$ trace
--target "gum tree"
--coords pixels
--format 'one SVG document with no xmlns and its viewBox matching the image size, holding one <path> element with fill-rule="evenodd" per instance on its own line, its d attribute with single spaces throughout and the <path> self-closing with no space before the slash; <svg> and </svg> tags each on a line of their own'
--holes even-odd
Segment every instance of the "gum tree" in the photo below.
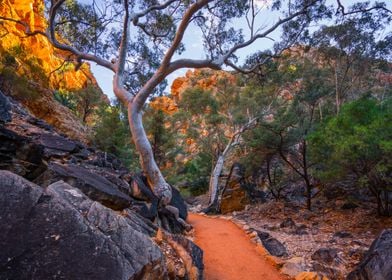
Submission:
<svg viewBox="0 0 392 280">
<path fill-rule="evenodd" d="M 153 157 L 153 152 L 142 123 L 143 107 L 147 100 L 161 88 L 166 77 L 170 74 L 182 68 L 203 68 L 220 69 L 225 65 L 247 73 L 258 68 L 251 66 L 247 69 L 240 69 L 236 64 L 238 51 L 264 39 L 270 40 L 270 34 L 282 27 L 284 43 L 277 43 L 273 53 L 278 53 L 296 41 L 311 23 L 333 15 L 322 0 L 298 0 L 284 1 L 278 0 L 270 1 L 268 10 L 279 15 L 275 21 L 268 26 L 258 24 L 257 16 L 261 11 L 260 1 L 250 0 L 166 0 L 162 1 L 152 0 L 129 1 L 119 0 L 112 1 L 86 0 L 81 1 L 71 0 L 47 0 L 45 13 L 48 25 L 46 30 L 38 29 L 26 22 L 0 16 L 0 20 L 13 24 L 17 24 L 19 28 L 24 28 L 27 36 L 45 36 L 55 48 L 70 53 L 77 66 L 86 61 L 92 62 L 113 71 L 113 90 L 116 96 L 128 109 L 128 116 L 132 138 L 140 157 L 141 165 L 155 194 L 159 197 L 162 205 L 168 205 L 172 195 L 171 188 L 166 182 Z M 185 31 L 193 32 L 197 27 L 201 30 L 205 59 L 194 59 L 195 55 L 187 58 L 176 56 L 185 49 L 184 37 Z M 232 21 L 237 18 L 246 18 L 248 31 L 237 28 L 238 24 Z M 382 4 L 374 6 L 362 6 L 362 12 L 370 13 L 379 9 L 386 9 Z M 344 9 L 339 3 L 336 15 L 360 12 Z"/>
</svg>

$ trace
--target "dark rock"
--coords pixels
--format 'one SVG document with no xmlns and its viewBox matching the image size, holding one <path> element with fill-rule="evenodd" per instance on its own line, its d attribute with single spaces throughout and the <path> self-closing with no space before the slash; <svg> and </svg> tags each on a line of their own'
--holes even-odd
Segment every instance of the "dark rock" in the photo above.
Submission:
<svg viewBox="0 0 392 280">
<path fill-rule="evenodd" d="M 333 237 L 338 238 L 351 238 L 354 236 L 350 233 L 345 231 L 340 231 L 336 232 L 333 236 Z"/>
<path fill-rule="evenodd" d="M 356 203 L 352 202 L 347 202 L 345 203 L 341 206 L 342 211 L 343 210 L 346 210 L 355 209 L 359 207 Z"/>
<path fill-rule="evenodd" d="M 161 221 L 162 225 L 163 228 L 169 232 L 176 234 L 180 234 L 187 230 L 186 229 L 176 218 L 175 215 L 166 208 L 165 208 L 160 207 L 158 211 L 158 216 Z"/>
<path fill-rule="evenodd" d="M 76 151 L 77 147 L 76 143 L 70 140 L 58 135 L 52 134 L 41 134 L 38 143 L 42 145 L 45 149 L 45 155 L 47 158 L 55 156 L 60 157 L 61 157 Z"/>
<path fill-rule="evenodd" d="M 160 208 L 158 212 L 158 205 L 159 201 L 148 184 L 146 177 L 141 174 L 136 174 L 131 178 L 130 184 L 129 195 L 137 200 L 131 207 L 138 213 L 144 217 L 153 220 L 157 217 L 159 213 L 159 217 L 162 222 L 162 226 L 168 231 L 174 233 L 181 233 L 186 230 L 182 224 L 177 220 L 174 214 L 169 211 L 165 208 Z M 172 187 L 172 197 L 171 201 L 168 205 L 174 206 L 178 211 L 179 217 L 185 221 L 187 217 L 187 207 L 180 193 L 176 188 Z"/>
<path fill-rule="evenodd" d="M 30 118 L 27 118 L 28 123 L 29 123 L 33 125 L 43 129 L 47 131 L 53 132 L 53 127 L 45 122 L 46 121 L 32 117 L 28 117 Z"/>
<path fill-rule="evenodd" d="M 261 241 L 265 240 L 271 237 L 269 233 L 261 231 L 256 230 L 258 236 Z"/>
<path fill-rule="evenodd" d="M 87 160 L 88 158 L 91 154 L 91 152 L 87 149 L 85 148 L 83 149 L 77 153 L 74 154 L 74 156 L 83 160 Z"/>
<path fill-rule="evenodd" d="M 177 242 L 179 244 L 187 251 L 190 256 L 192 260 L 192 266 L 196 268 L 198 272 L 198 275 L 197 280 L 202 280 L 203 278 L 204 263 L 203 262 L 203 251 L 197 246 L 192 242 L 186 238 L 180 235 L 173 235 L 173 240 Z"/>
<path fill-rule="evenodd" d="M 311 259 L 320 263 L 325 264 L 332 264 L 337 260 L 338 256 L 338 250 L 333 248 L 321 248 L 312 254 Z"/>
<path fill-rule="evenodd" d="M 318 263 L 319 262 L 314 262 L 312 266 L 312 270 L 317 272 L 328 277 L 327 279 L 343 279 L 344 276 L 343 276 L 342 272 L 338 269 L 336 267 Z"/>
<path fill-rule="evenodd" d="M 257 189 L 256 184 L 252 183 L 243 183 L 243 187 L 246 191 L 250 201 L 253 203 L 265 203 L 267 200 L 268 194 L 265 192 Z"/>
<path fill-rule="evenodd" d="M 295 222 L 290 218 L 288 218 L 284 220 L 280 225 L 281 228 L 294 227 L 296 226 Z"/>
<path fill-rule="evenodd" d="M 34 182 L 46 186 L 59 180 L 63 180 L 72 186 L 79 189 L 91 199 L 99 202 L 106 206 L 115 210 L 121 210 L 130 206 L 131 204 L 131 199 L 129 196 L 118 190 L 117 186 L 112 183 L 105 178 L 81 166 L 73 165 L 63 165 L 55 163 L 50 163 L 47 170 Z"/>
<path fill-rule="evenodd" d="M 27 178 L 31 180 L 34 179 L 42 173 L 47 168 L 43 161 L 44 153 L 42 146 L 33 143 L 26 137 L 4 127 L 0 127 L 0 169 L 4 170 L 8 170 L 19 175 Z"/>
<path fill-rule="evenodd" d="M 181 195 L 179 191 L 174 187 L 172 187 L 172 198 L 170 204 L 171 205 L 175 207 L 179 210 L 179 217 L 186 221 L 188 213 L 187 207 L 184 200 Z"/>
<path fill-rule="evenodd" d="M 294 231 L 293 233 L 297 235 L 304 235 L 308 234 L 307 230 L 307 226 L 303 224 L 296 226 Z"/>
<path fill-rule="evenodd" d="M 91 201 L 83 193 L 63 182 L 58 182 L 49 186 L 46 191 L 18 176 L 6 171 L 0 171 L 0 186 L 1 190 L 0 203 L 1 214 L 0 221 L 2 228 L 0 232 L 0 279 L 151 279 L 163 279 L 165 274 L 164 262 L 160 250 L 145 233 L 135 230 L 133 225 L 136 221 L 118 214 L 96 202 Z"/>
<path fill-rule="evenodd" d="M 138 201 L 132 205 L 132 209 L 134 209 L 138 213 L 144 217 L 148 219 L 154 220 L 158 213 L 158 205 L 159 201 L 149 186 L 146 177 L 141 174 L 136 174 L 131 178 L 129 192 L 128 194 L 133 198 Z"/>
<path fill-rule="evenodd" d="M 100 167 L 113 169 L 116 170 L 121 170 L 126 169 L 123 165 L 121 161 L 113 155 L 109 153 L 103 152 L 95 152 L 92 159 L 91 159 L 87 162 L 86 163 Z"/>
<path fill-rule="evenodd" d="M 12 118 L 11 113 L 11 105 L 7 97 L 0 91 L 0 124 L 3 123 L 10 122 Z"/>
<path fill-rule="evenodd" d="M 369 249 L 364 258 L 356 268 L 347 276 L 347 280 L 381 280 L 392 279 L 392 229 L 386 229 L 375 239 Z"/>
<path fill-rule="evenodd" d="M 281 242 L 274 238 L 271 237 L 263 240 L 261 240 L 263 245 L 265 248 L 271 255 L 279 257 L 284 257 L 288 256 L 287 250 L 286 248 Z"/>
</svg>

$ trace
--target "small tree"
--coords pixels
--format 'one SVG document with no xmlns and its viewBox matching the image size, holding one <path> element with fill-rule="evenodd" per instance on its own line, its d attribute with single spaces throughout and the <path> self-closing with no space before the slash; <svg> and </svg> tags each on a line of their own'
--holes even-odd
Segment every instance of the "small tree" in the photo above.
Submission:
<svg viewBox="0 0 392 280">
<path fill-rule="evenodd" d="M 116 155 L 125 164 L 133 170 L 140 170 L 140 166 L 138 161 L 138 157 L 134 146 L 131 140 L 129 125 L 126 118 L 126 113 L 122 105 L 117 100 L 113 105 L 107 104 L 103 104 L 99 109 L 98 113 L 100 117 L 93 127 L 92 143 L 104 151 Z"/>
<path fill-rule="evenodd" d="M 392 173 L 392 125 L 392 98 L 379 102 L 371 98 L 363 98 L 343 106 L 340 115 L 329 120 L 321 126 L 309 137 L 312 153 L 315 159 L 320 162 L 319 176 L 326 181 L 341 179 L 354 174 L 359 186 L 367 186 L 375 198 L 377 203 L 377 211 L 379 215 L 391 216 L 392 212 L 391 197 L 392 187 L 391 183 Z"/>
<path fill-rule="evenodd" d="M 310 211 L 313 197 L 314 178 L 311 173 L 314 162 L 310 161 L 307 137 L 312 131 L 321 118 L 319 110 L 319 103 L 331 92 L 331 88 L 324 78 L 325 72 L 305 58 L 301 58 L 289 56 L 281 60 L 277 72 L 272 75 L 264 84 L 264 90 L 274 97 L 275 101 L 272 105 L 272 111 L 271 118 L 260 121 L 258 127 L 251 132 L 246 138 L 248 144 L 251 148 L 250 157 L 259 157 L 268 161 L 277 156 L 284 162 L 289 169 L 301 179 L 306 188 L 306 206 Z M 267 177 L 274 186 L 271 176 L 271 169 L 272 165 L 268 166 Z"/>
<path fill-rule="evenodd" d="M 238 85 L 237 76 L 224 72 L 212 73 L 212 71 L 199 71 L 181 95 L 178 107 L 178 117 L 185 126 L 185 137 L 189 139 L 197 148 L 196 154 L 201 153 L 209 153 L 213 160 L 209 183 L 209 193 L 210 197 L 209 206 L 211 210 L 216 210 L 219 203 L 218 199 L 219 189 L 219 179 L 222 173 L 226 160 L 235 147 L 240 144 L 241 136 L 244 132 L 252 128 L 256 125 L 258 118 L 264 113 L 261 108 L 253 105 L 251 107 L 243 98 L 242 88 Z M 202 87 L 203 83 L 209 85 L 206 89 Z"/>
</svg>

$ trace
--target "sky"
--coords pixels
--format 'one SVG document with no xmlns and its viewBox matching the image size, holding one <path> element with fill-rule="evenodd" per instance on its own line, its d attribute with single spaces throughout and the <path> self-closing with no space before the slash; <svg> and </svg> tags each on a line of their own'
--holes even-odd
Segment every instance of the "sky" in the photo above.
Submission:
<svg viewBox="0 0 392 280">
<path fill-rule="evenodd" d="M 187 30 L 184 36 L 183 42 L 184 42 L 187 50 L 180 55 L 176 55 L 173 59 L 180 58 L 186 58 L 201 59 L 205 58 L 202 42 L 202 35 L 200 30 L 196 27 L 191 25 Z M 103 91 L 110 99 L 114 98 L 112 86 L 113 74 L 111 71 L 104 68 L 93 63 L 91 63 L 91 67 L 100 87 Z M 248 55 L 261 50 L 265 50 L 271 48 L 275 42 L 269 39 L 261 39 L 246 48 L 236 52 L 240 60 L 240 64 Z M 278 20 L 278 15 L 265 9 L 257 17 L 255 21 L 256 25 L 269 27 Z M 165 91 L 166 93 L 170 93 L 170 87 L 174 79 L 178 77 L 184 76 L 189 69 L 180 69 L 173 73 L 167 77 L 168 85 Z M 242 28 L 245 35 L 249 35 L 245 19 L 239 19 L 232 23 L 237 28 Z M 342 0 L 341 2 L 346 6 L 348 6 L 359 1 L 351 0 Z M 280 32 L 275 32 L 271 34 L 272 39 L 278 40 L 280 36 Z M 392 8 L 392 0 L 386 0 L 388 8 Z M 260 5 L 262 0 L 258 0 Z"/>
</svg>

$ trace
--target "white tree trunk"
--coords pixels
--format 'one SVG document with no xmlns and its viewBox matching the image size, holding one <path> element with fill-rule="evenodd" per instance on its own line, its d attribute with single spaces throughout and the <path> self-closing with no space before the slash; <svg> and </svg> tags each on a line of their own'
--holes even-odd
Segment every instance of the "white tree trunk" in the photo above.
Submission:
<svg viewBox="0 0 392 280">
<path fill-rule="evenodd" d="M 213 171 L 210 178 L 209 185 L 209 192 L 210 196 L 209 205 L 211 205 L 216 202 L 218 198 L 219 190 L 219 178 L 222 172 L 225 158 L 223 154 L 220 154 L 216 163 Z"/>
<path fill-rule="evenodd" d="M 169 204 L 172 196 L 172 192 L 171 188 L 164 178 L 157 165 L 153 156 L 152 148 L 150 143 L 145 132 L 142 122 L 142 112 L 136 108 L 134 102 L 130 102 L 128 106 L 128 116 L 132 138 L 134 142 L 139 155 L 141 166 L 145 173 L 150 185 L 152 186 L 154 194 L 159 198 L 161 203 L 165 205 Z"/>
</svg>

